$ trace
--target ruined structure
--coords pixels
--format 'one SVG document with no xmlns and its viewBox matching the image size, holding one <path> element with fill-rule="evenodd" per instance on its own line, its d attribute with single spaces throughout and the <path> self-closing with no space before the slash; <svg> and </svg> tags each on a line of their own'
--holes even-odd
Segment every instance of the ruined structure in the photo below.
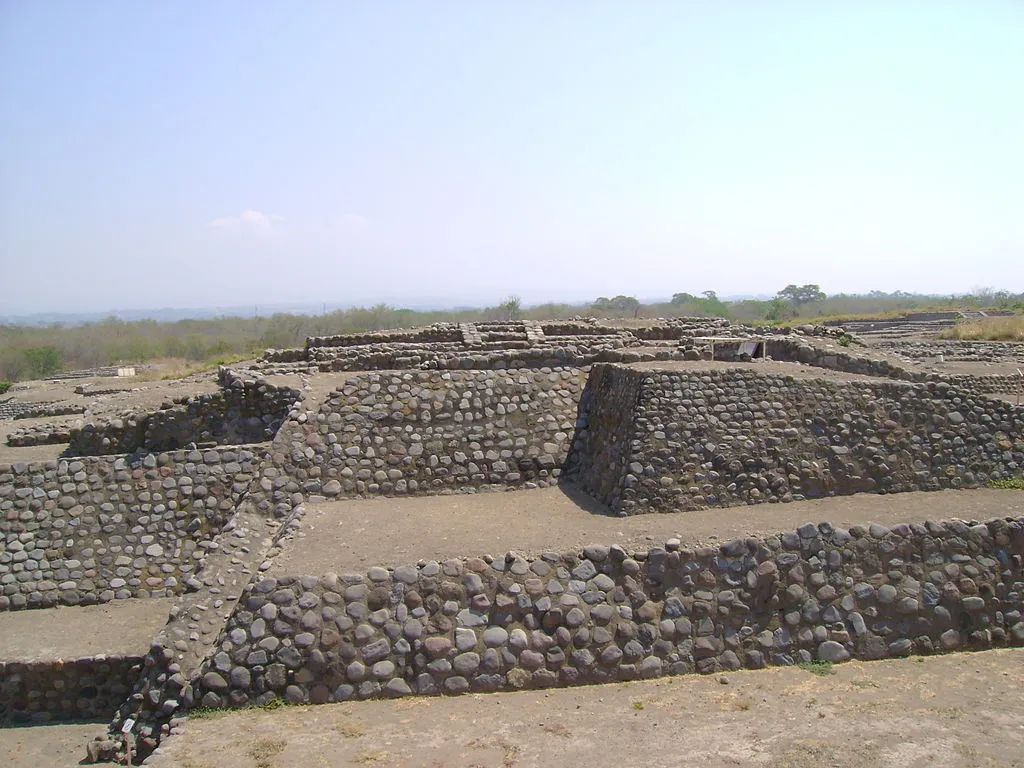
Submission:
<svg viewBox="0 0 1024 768">
<path fill-rule="evenodd" d="M 51 460 L 0 462 L 0 612 L 174 598 L 174 608 L 150 647 L 116 658 L 0 660 L 0 720 L 18 722 L 112 714 L 112 734 L 128 724 L 144 755 L 194 706 L 235 707 L 279 698 L 295 703 L 579 684 L 820 660 L 865 659 L 1024 642 L 1024 518 L 842 528 L 824 523 L 690 550 L 676 541 L 637 552 L 607 541 L 572 552 L 456 558 L 350 572 L 266 574 L 277 544 L 302 524 L 303 505 L 347 498 L 523 491 L 569 480 L 619 515 L 650 514 L 855 494 L 980 487 L 1024 470 L 1024 408 L 989 394 L 1014 394 L 1021 383 L 1010 374 L 947 374 L 914 367 L 912 359 L 857 345 L 843 330 L 806 326 L 797 331 L 729 326 L 728 321 L 691 318 L 628 329 L 589 322 L 444 324 L 408 331 L 311 338 L 301 350 L 270 350 L 247 369 L 219 371 L 219 391 L 85 423 L 12 434 L 10 446 L 60 444 Z"/>
</svg>

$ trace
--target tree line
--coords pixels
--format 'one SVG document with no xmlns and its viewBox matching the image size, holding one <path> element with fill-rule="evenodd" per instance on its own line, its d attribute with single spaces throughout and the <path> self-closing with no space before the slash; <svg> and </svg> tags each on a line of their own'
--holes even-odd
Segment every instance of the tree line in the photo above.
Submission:
<svg viewBox="0 0 1024 768">
<path fill-rule="evenodd" d="M 985 288 L 964 295 L 937 297 L 902 292 L 826 295 L 817 284 L 787 285 L 770 299 L 724 300 L 713 291 L 674 293 L 668 302 L 644 303 L 632 296 L 600 297 L 586 304 L 552 303 L 525 307 L 518 296 L 510 296 L 494 307 L 425 311 L 397 308 L 382 304 L 311 315 L 283 313 L 252 317 L 228 317 L 161 322 L 146 320 L 128 322 L 113 318 L 77 325 L 0 325 L 0 381 L 42 378 L 62 371 L 169 359 L 211 364 L 260 354 L 266 348 L 301 347 L 308 336 L 370 331 L 427 325 L 436 322 L 470 322 L 525 319 L 532 320 L 566 319 L 579 316 L 626 318 L 689 316 L 722 317 L 743 323 L 816 321 L 831 317 L 899 312 L 922 309 L 977 308 L 1024 309 L 1024 295 Z"/>
</svg>

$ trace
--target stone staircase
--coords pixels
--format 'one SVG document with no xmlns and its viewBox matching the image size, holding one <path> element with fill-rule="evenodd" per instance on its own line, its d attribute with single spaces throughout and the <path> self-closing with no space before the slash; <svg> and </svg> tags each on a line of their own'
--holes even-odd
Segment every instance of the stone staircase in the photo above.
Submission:
<svg viewBox="0 0 1024 768">
<path fill-rule="evenodd" d="M 243 503 L 234 517 L 210 544 L 200 572 L 185 584 L 191 591 L 181 596 L 171 613 L 171 619 L 154 639 L 145 661 L 145 669 L 128 700 L 116 712 L 109 729 L 110 734 L 120 733 L 128 721 L 140 756 L 146 756 L 156 749 L 161 739 L 172 732 L 180 723 L 182 713 L 194 705 L 192 690 L 200 671 L 217 654 L 217 640 L 240 598 L 244 587 L 261 571 L 270 567 L 268 555 L 284 534 L 297 524 L 304 510 L 297 506 L 285 521 L 268 519 Z M 111 739 L 108 751 L 119 750 L 121 745 Z M 226 689 L 231 684 L 222 680 Z"/>
</svg>

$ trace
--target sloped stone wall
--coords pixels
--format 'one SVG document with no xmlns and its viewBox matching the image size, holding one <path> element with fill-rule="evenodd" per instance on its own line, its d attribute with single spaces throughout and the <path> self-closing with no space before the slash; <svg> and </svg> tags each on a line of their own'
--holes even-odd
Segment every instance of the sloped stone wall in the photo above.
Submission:
<svg viewBox="0 0 1024 768">
<path fill-rule="evenodd" d="M 497 559 L 463 558 L 353 574 L 264 578 L 250 585 L 220 637 L 219 648 L 195 685 L 195 700 L 208 707 L 243 706 L 279 698 L 295 703 L 320 703 L 358 698 L 548 687 L 809 662 L 896 657 L 908 654 L 1024 643 L 1024 517 L 978 524 L 959 522 L 841 528 L 824 523 L 761 539 L 737 539 L 719 547 L 687 550 L 674 540 L 645 552 L 629 553 L 615 546 L 589 546 L 580 551 L 531 559 L 511 553 Z"/>
<path fill-rule="evenodd" d="M 981 486 L 990 479 L 1016 475 L 1024 466 L 1024 409 L 1009 403 L 972 396 L 941 382 L 920 383 L 803 380 L 742 370 L 712 371 L 638 371 L 614 366 L 595 366 L 581 410 L 581 425 L 569 464 L 571 476 L 602 502 L 623 514 L 683 510 L 708 506 L 785 501 L 858 492 L 892 492 Z M 628 438 L 621 433 L 625 427 L 633 430 Z M 635 413 L 619 413 L 634 407 Z"/>
<path fill-rule="evenodd" d="M 266 450 L 248 447 L 113 457 L 91 457 L 34 463 L 0 464 L 0 610 L 86 604 L 131 597 L 163 597 L 180 593 L 195 573 L 212 538 L 233 515 L 236 502 L 249 490 Z"/>
<path fill-rule="evenodd" d="M 556 481 L 568 451 L 576 421 L 578 400 L 587 374 L 573 367 L 491 371 L 440 371 L 369 373 L 353 377 L 331 395 L 317 412 L 304 412 L 285 423 L 274 445 L 252 499 L 266 511 L 280 507 L 286 512 L 303 499 L 450 492 L 491 487 L 535 487 Z"/>
</svg>

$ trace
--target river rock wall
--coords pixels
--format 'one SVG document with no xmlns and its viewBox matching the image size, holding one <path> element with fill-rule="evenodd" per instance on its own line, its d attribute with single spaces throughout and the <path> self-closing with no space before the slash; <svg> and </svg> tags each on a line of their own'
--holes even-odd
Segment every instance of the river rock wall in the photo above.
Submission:
<svg viewBox="0 0 1024 768">
<path fill-rule="evenodd" d="M 1007 402 L 972 396 L 945 383 L 841 382 L 759 374 L 755 368 L 720 371 L 640 371 L 618 366 L 595 366 L 581 405 L 580 421 L 568 473 L 596 498 L 621 514 L 692 509 L 708 506 L 787 501 L 860 492 L 892 492 L 980 486 L 992 479 L 1014 476 L 1024 467 L 1024 409 Z"/>
<path fill-rule="evenodd" d="M 263 510 L 288 510 L 304 500 L 384 495 L 431 494 L 487 488 L 536 487 L 556 481 L 572 440 L 585 372 L 574 367 L 488 371 L 431 371 L 368 373 L 354 376 L 329 396 L 318 411 L 304 411 L 287 421 L 279 434 L 252 498 Z"/>
<path fill-rule="evenodd" d="M 88 720 L 107 717 L 128 695 L 142 668 L 142 656 L 98 655 L 64 660 L 0 660 L 0 725 L 39 723 L 68 720 Z"/>
<path fill-rule="evenodd" d="M 67 456 L 113 455 L 129 453 L 171 451 L 185 448 L 192 444 L 204 447 L 258 443 L 271 440 L 300 396 L 298 391 L 289 387 L 277 387 L 258 377 L 247 377 L 222 366 L 219 375 L 222 388 L 219 392 L 178 399 L 157 411 L 126 413 L 116 418 L 86 424 L 72 432 Z"/>
<path fill-rule="evenodd" d="M 510 553 L 495 559 L 465 558 L 339 575 L 266 577 L 249 586 L 221 636 L 215 653 L 195 684 L 195 700 L 207 707 L 238 707 L 280 698 L 293 703 L 320 703 L 360 698 L 550 687 L 810 662 L 896 657 L 910 654 L 1024 643 L 1024 518 L 977 523 L 958 522 L 841 528 L 824 523 L 761 539 L 738 539 L 715 548 L 685 549 L 675 540 L 645 552 L 629 553 L 616 546 L 589 546 L 580 551 L 529 558 Z"/>
<path fill-rule="evenodd" d="M 250 447 L 112 457 L 90 457 L 31 463 L 0 464 L 0 610 L 87 604 L 132 597 L 165 597 L 180 593 L 194 576 L 214 536 L 231 518 L 238 500 L 247 492 L 266 451 Z"/>
</svg>

